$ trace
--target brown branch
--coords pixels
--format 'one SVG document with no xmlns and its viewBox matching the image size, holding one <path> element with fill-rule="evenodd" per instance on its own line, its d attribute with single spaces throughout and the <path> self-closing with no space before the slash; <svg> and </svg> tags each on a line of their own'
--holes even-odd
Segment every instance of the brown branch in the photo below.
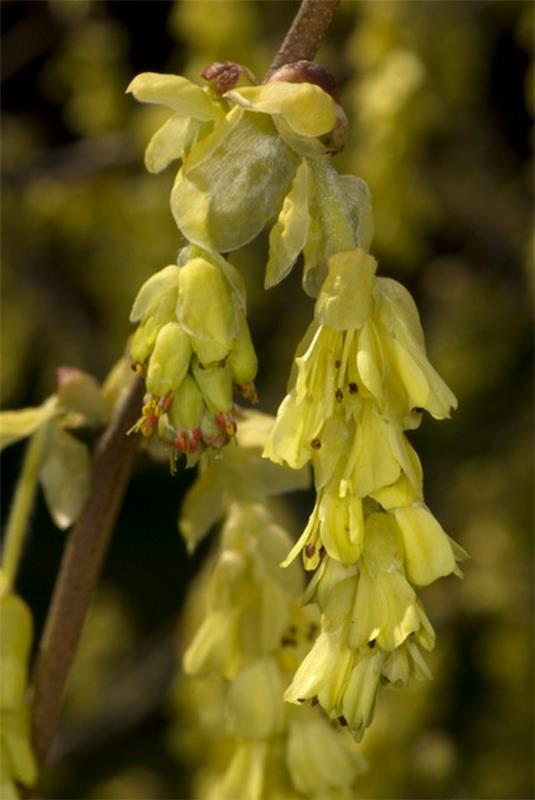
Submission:
<svg viewBox="0 0 535 800">
<path fill-rule="evenodd" d="M 340 0 L 302 0 L 300 7 L 286 36 L 266 75 L 265 80 L 277 69 L 285 64 L 303 59 L 309 60 L 313 59 L 330 24 Z"/>
<path fill-rule="evenodd" d="M 62 559 L 36 660 L 30 694 L 32 702 L 32 742 L 38 760 L 41 764 L 45 761 L 55 729 L 65 685 L 74 657 L 89 604 L 95 588 L 115 523 L 127 486 L 135 460 L 139 437 L 128 437 L 124 434 L 133 424 L 137 416 L 143 393 L 142 382 L 135 380 L 116 416 L 103 435 L 97 448 L 93 466 L 93 483 L 88 503 L 69 536 Z M 332 19 L 338 0 L 302 0 L 301 6 L 268 74 L 284 64 L 301 59 L 312 59 Z"/>
<path fill-rule="evenodd" d="M 68 536 L 37 656 L 31 689 L 32 711 L 32 741 L 37 759 L 41 764 L 45 760 L 55 728 L 64 688 L 74 657 L 87 611 L 133 467 L 139 442 L 137 435 L 128 437 L 124 434 L 135 422 L 143 396 L 143 385 L 140 379 L 135 379 L 116 415 L 98 443 L 92 469 L 93 482 L 89 499 L 80 517 Z"/>
</svg>

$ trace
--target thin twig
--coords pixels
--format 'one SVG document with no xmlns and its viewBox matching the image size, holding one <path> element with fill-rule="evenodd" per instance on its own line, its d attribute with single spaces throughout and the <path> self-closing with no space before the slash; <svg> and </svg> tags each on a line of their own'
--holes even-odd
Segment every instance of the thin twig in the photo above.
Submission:
<svg viewBox="0 0 535 800">
<path fill-rule="evenodd" d="M 268 78 L 274 71 L 285 64 L 303 59 L 312 60 L 316 53 L 326 32 L 329 27 L 340 0 L 303 0 L 288 32 L 264 80 Z"/>
<path fill-rule="evenodd" d="M 65 547 L 36 661 L 31 691 L 32 709 L 32 740 L 37 760 L 42 763 L 47 755 L 55 728 L 65 684 L 76 650 L 87 611 L 133 467 L 138 446 L 138 437 L 124 435 L 138 416 L 143 394 L 143 383 L 137 378 L 130 388 L 115 418 L 104 433 L 97 447 L 93 465 L 91 494 L 82 514 L 70 533 Z"/>
<path fill-rule="evenodd" d="M 137 437 L 126 437 L 125 433 L 136 419 L 143 394 L 141 381 L 136 381 L 129 391 L 119 412 L 104 434 L 98 446 L 93 466 L 93 481 L 91 493 L 84 511 L 71 532 L 64 552 L 36 661 L 30 695 L 32 699 L 32 740 L 37 759 L 42 764 L 47 756 L 55 729 L 65 685 L 74 657 L 89 604 L 95 588 L 117 515 L 133 468 L 138 444 Z M 332 19 L 338 0 L 302 0 L 299 10 L 268 73 L 289 62 L 313 57 Z"/>
</svg>

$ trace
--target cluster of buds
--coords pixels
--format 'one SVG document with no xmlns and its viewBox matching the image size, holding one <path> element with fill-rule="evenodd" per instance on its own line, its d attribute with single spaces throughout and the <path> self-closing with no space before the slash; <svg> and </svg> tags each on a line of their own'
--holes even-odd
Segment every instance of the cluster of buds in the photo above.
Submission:
<svg viewBox="0 0 535 800">
<path fill-rule="evenodd" d="M 193 464 L 205 448 L 221 448 L 236 434 L 236 427 L 233 391 L 235 387 L 250 401 L 256 402 L 254 383 L 257 361 L 244 312 L 244 298 L 239 278 L 229 263 L 217 255 L 200 254 L 188 247 L 181 255 L 178 265 L 169 265 L 151 277 L 141 288 L 135 300 L 131 314 L 131 321 L 140 323 L 130 347 L 134 370 L 144 375 L 147 392 L 141 414 L 133 429 L 148 438 L 155 432 L 161 442 L 169 448 L 173 459 L 184 453 Z"/>
</svg>

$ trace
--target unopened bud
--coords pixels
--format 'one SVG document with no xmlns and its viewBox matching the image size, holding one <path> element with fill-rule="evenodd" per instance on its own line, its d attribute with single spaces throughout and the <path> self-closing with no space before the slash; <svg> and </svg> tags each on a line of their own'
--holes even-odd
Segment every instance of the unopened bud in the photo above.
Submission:
<svg viewBox="0 0 535 800">
<path fill-rule="evenodd" d="M 229 363 L 232 370 L 234 383 L 240 386 L 253 382 L 257 372 L 258 364 L 256 355 L 251 338 L 248 324 L 244 314 L 240 311 L 237 315 L 237 332 L 236 337 L 233 343 L 229 358 Z"/>
<path fill-rule="evenodd" d="M 135 363 L 143 363 L 149 356 L 152 351 L 158 330 L 158 325 L 154 317 L 148 317 L 137 329 L 130 343 L 130 354 Z"/>
<path fill-rule="evenodd" d="M 229 61 L 221 61 L 212 63 L 201 72 L 201 77 L 207 81 L 217 94 L 221 95 L 237 86 L 254 84 L 256 81 L 254 74 L 246 67 L 235 62 Z"/>
<path fill-rule="evenodd" d="M 150 360 L 147 374 L 146 385 L 149 392 L 158 397 L 174 391 L 181 383 L 187 373 L 192 353 L 189 337 L 177 322 L 170 322 L 163 326 L 158 333 Z"/>
<path fill-rule="evenodd" d="M 200 256 L 188 261 L 180 270 L 177 316 L 183 328 L 191 337 L 191 344 L 201 363 L 208 364 L 222 360 L 227 356 L 232 346 L 234 327 L 234 308 L 228 285 L 220 268 Z"/>
<path fill-rule="evenodd" d="M 150 277 L 141 287 L 134 302 L 130 316 L 130 322 L 137 322 L 155 311 L 164 295 L 177 292 L 179 272 L 177 265 L 171 265 L 164 268 Z M 176 296 L 173 302 L 176 303 Z"/>
<path fill-rule="evenodd" d="M 183 430 L 194 430 L 200 426 L 204 408 L 204 402 L 200 391 L 195 381 L 190 375 L 186 376 L 174 394 L 172 403 L 168 414 L 170 423 L 176 431 Z"/>
<path fill-rule="evenodd" d="M 222 367 L 216 366 L 201 367 L 196 358 L 193 363 L 193 375 L 198 386 L 202 394 L 207 407 L 210 412 L 214 414 L 231 411 L 233 403 L 233 394 L 232 373 L 229 366 Z"/>
</svg>

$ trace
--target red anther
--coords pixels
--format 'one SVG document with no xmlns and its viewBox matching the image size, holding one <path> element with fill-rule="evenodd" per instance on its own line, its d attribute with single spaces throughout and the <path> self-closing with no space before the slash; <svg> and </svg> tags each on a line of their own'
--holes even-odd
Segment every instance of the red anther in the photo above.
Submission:
<svg viewBox="0 0 535 800">
<path fill-rule="evenodd" d="M 165 413 L 166 412 L 167 412 L 172 404 L 173 398 L 172 392 L 168 394 L 163 397 L 159 399 L 159 404 Z"/>
<path fill-rule="evenodd" d="M 225 426 L 225 432 L 231 437 L 235 435 L 237 431 L 237 427 L 236 423 L 232 420 L 228 420 Z"/>
<path fill-rule="evenodd" d="M 192 438 L 196 443 L 202 440 L 202 432 L 200 428 L 199 427 L 194 429 L 191 432 L 191 436 Z"/>
<path fill-rule="evenodd" d="M 221 412 L 214 417 L 217 427 L 218 427 L 222 430 L 226 430 L 227 423 L 226 419 L 225 414 Z"/>
<path fill-rule="evenodd" d="M 176 436 L 174 444 L 176 449 L 182 452 L 186 451 L 186 440 L 184 434 L 185 433 L 181 433 Z"/>
<path fill-rule="evenodd" d="M 190 435 L 187 439 L 187 452 L 192 453 L 196 452 L 197 446 L 197 442 L 193 437 L 190 433 Z"/>
</svg>

